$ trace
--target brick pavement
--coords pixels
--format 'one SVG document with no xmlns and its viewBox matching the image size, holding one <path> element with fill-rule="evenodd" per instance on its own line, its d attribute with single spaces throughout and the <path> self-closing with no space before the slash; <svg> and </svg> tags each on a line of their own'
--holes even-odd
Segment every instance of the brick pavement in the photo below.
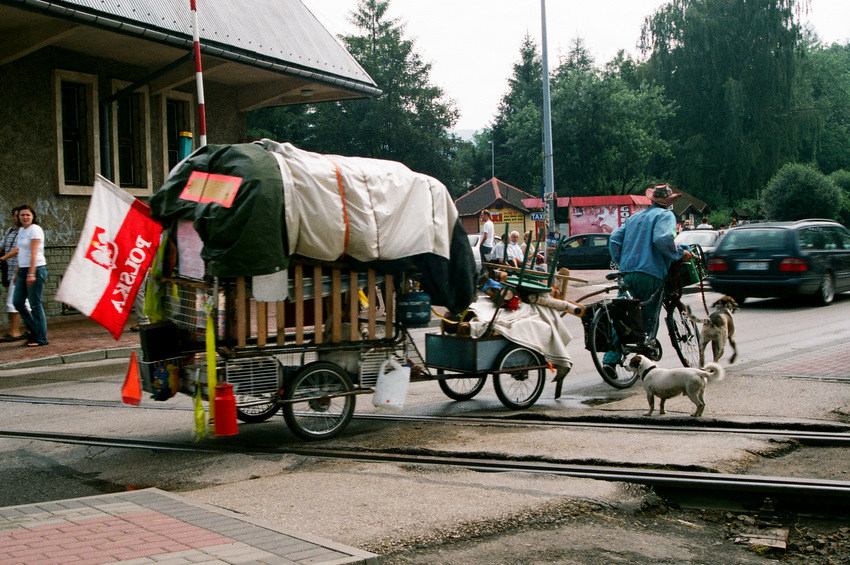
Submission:
<svg viewBox="0 0 850 565">
<path fill-rule="evenodd" d="M 380 563 L 377 555 L 315 537 L 292 533 L 228 511 L 199 503 L 156 489 L 145 490 L 9 507 L 0 509 L 0 563 L 11 565 L 96 565 L 112 563 L 173 565 L 182 564 L 312 564 Z"/>
</svg>

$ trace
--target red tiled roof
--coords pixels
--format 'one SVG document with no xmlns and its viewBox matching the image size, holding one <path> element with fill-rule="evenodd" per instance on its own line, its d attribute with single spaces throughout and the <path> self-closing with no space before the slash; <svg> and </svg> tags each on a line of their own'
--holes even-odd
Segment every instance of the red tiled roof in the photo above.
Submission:
<svg viewBox="0 0 850 565">
<path fill-rule="evenodd" d="M 529 199 L 522 199 L 523 206 L 524 205 L 530 209 L 539 209 L 544 207 L 544 204 L 542 198 L 533 198 Z M 556 200 L 556 207 L 565 207 L 569 206 L 570 202 L 570 197 L 558 197 Z"/>
<path fill-rule="evenodd" d="M 527 213 L 529 209 L 522 203 L 523 199 L 533 198 L 533 195 L 507 184 L 494 177 L 454 201 L 460 216 L 478 215 L 482 210 L 494 207 L 499 208 L 506 205 Z"/>
<path fill-rule="evenodd" d="M 596 206 L 625 205 L 643 205 L 648 206 L 653 203 L 646 196 L 640 195 L 606 195 L 608 196 L 571 197 L 571 204 L 573 207 Z"/>
</svg>

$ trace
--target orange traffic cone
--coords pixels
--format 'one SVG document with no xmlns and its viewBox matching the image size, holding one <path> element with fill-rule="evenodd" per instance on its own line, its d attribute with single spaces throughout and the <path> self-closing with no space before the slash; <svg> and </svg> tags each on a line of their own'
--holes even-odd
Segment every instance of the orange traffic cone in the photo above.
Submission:
<svg viewBox="0 0 850 565">
<path fill-rule="evenodd" d="M 137 359 L 135 351 L 131 352 L 130 365 L 122 389 L 122 403 L 138 406 L 140 404 L 141 396 L 141 384 L 139 374 Z"/>
</svg>

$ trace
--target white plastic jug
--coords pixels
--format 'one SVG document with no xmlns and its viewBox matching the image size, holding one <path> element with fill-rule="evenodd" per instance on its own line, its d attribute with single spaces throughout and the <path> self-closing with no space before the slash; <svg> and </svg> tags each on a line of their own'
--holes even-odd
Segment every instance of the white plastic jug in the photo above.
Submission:
<svg viewBox="0 0 850 565">
<path fill-rule="evenodd" d="M 380 366 L 372 402 L 375 407 L 399 411 L 403 409 L 410 378 L 410 367 L 403 366 L 393 359 L 387 359 Z"/>
</svg>

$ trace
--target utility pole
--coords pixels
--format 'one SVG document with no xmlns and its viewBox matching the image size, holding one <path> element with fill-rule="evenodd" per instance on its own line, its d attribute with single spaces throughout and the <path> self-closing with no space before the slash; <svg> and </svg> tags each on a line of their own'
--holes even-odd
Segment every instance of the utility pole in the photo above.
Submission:
<svg viewBox="0 0 850 565">
<path fill-rule="evenodd" d="M 547 229 L 550 233 L 555 231 L 555 208 L 556 202 L 554 198 L 553 150 L 552 143 L 550 89 L 548 67 L 547 31 L 545 11 L 545 0 L 541 0 L 542 44 L 542 70 L 543 92 L 543 153 L 544 175 L 544 203 L 546 207 L 546 219 Z"/>
</svg>

